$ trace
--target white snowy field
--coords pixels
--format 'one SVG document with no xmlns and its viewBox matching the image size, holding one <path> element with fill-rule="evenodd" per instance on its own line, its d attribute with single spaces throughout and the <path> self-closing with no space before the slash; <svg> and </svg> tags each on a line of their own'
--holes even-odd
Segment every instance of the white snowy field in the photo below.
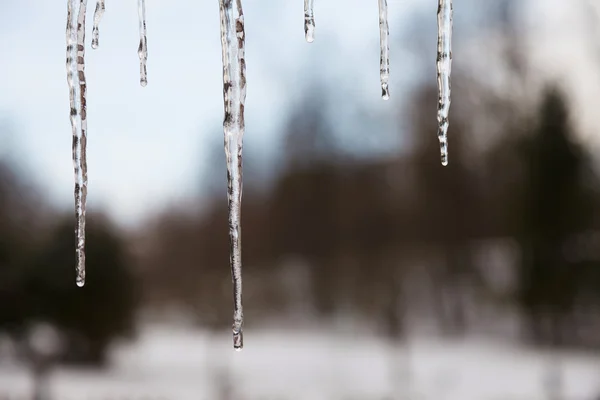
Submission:
<svg viewBox="0 0 600 400">
<path fill-rule="evenodd" d="M 368 400 L 396 398 L 451 400 L 532 400 L 549 398 L 544 390 L 549 365 L 560 365 L 563 372 L 562 394 L 564 399 L 595 400 L 600 392 L 600 359 L 583 354 L 542 354 L 514 346 L 475 339 L 448 341 L 421 338 L 411 340 L 410 348 L 393 346 L 373 336 L 361 335 L 346 336 L 323 330 L 297 331 L 290 330 L 246 331 L 246 348 L 238 354 L 232 350 L 230 336 L 216 336 L 190 329 L 154 326 L 145 329 L 137 342 L 116 347 L 113 351 L 113 367 L 103 372 L 60 369 L 52 375 L 50 385 L 55 400 L 131 400 L 138 399 L 187 400 L 252 399 L 309 400 Z M 0 365 L 0 399 L 30 400 L 31 382 L 27 370 L 5 363 Z M 223 390 L 228 375 L 231 385 L 229 395 Z"/>
</svg>

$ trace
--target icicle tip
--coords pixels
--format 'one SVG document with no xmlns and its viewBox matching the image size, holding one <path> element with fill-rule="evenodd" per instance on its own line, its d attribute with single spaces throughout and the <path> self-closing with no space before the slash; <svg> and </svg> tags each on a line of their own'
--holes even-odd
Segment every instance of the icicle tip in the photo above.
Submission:
<svg viewBox="0 0 600 400">
<path fill-rule="evenodd" d="M 77 277 L 76 281 L 76 285 L 80 288 L 84 287 L 85 283 L 85 279 L 81 277 Z"/>
<path fill-rule="evenodd" d="M 305 27 L 305 36 L 306 42 L 311 43 L 315 42 L 314 41 L 314 35 L 315 27 L 314 23 L 307 23 Z"/>
<path fill-rule="evenodd" d="M 388 84 L 386 83 L 382 83 L 382 99 L 385 100 L 389 100 L 390 96 Z"/>
<path fill-rule="evenodd" d="M 448 144 L 447 139 L 446 132 L 444 129 L 439 135 L 440 148 L 441 162 L 442 166 L 447 166 L 448 164 Z"/>
<path fill-rule="evenodd" d="M 242 351 L 243 347 L 243 334 L 242 330 L 240 330 L 236 331 L 234 328 L 233 333 L 233 344 L 234 350 L 238 352 Z"/>
</svg>

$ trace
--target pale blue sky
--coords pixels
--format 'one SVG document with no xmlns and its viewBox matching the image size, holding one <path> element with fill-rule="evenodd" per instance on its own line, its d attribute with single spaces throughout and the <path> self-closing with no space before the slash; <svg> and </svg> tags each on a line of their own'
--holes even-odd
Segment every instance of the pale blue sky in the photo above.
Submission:
<svg viewBox="0 0 600 400">
<path fill-rule="evenodd" d="M 88 0 L 88 29 L 87 42 L 89 203 L 91 207 L 103 207 L 122 222 L 133 222 L 171 201 L 187 197 L 198 189 L 199 170 L 211 144 L 210 135 L 219 135 L 223 109 L 218 7 L 218 0 L 147 0 L 149 85 L 144 89 L 139 86 L 137 0 L 107 0 L 98 50 L 91 50 L 91 24 L 95 1 Z M 379 99 L 379 69 L 377 5 L 375 0 L 315 0 L 316 40 L 312 45 L 303 41 L 303 0 L 245 0 L 248 78 L 246 147 L 273 152 L 281 115 L 306 85 L 312 67 L 330 81 L 339 80 L 352 88 L 344 95 L 361 96 L 381 113 L 392 112 L 402 101 L 402 91 L 394 83 L 407 81 L 411 66 L 399 48 L 391 48 L 392 84 L 392 101 L 384 102 Z M 73 173 L 65 63 L 66 0 L 0 0 L 0 115 L 9 115 L 18 135 L 15 140 L 27 168 L 32 171 L 53 203 L 66 208 L 72 205 Z M 554 43 L 552 51 L 545 51 L 547 43 L 540 43 L 539 61 L 561 71 L 559 58 L 567 54 L 585 64 L 584 71 L 571 79 L 578 87 L 574 98 L 583 105 L 598 94 L 598 75 L 590 79 L 589 46 L 572 42 L 583 33 L 551 21 L 573 21 L 581 17 L 568 1 L 548 0 L 543 8 L 547 14 L 538 24 L 542 40 Z M 414 12 L 430 9 L 431 27 L 435 28 L 436 0 L 389 0 L 391 35 L 399 36 Z M 456 24 L 465 13 L 464 5 L 480 3 L 467 0 L 455 0 Z M 582 105 L 582 121 L 586 114 Z"/>
</svg>

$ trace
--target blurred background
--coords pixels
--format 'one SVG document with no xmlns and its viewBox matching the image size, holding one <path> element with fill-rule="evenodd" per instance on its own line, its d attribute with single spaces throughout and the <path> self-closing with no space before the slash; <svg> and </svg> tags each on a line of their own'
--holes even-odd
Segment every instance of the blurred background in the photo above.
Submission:
<svg viewBox="0 0 600 400">
<path fill-rule="evenodd" d="M 600 4 L 597 0 L 455 0 L 453 68 L 448 167 L 441 167 L 436 132 L 436 0 L 390 0 L 391 101 L 380 99 L 378 13 L 375 0 L 316 0 L 316 42 L 304 42 L 302 0 L 245 0 L 248 82 L 243 211 L 244 296 L 246 349 L 234 354 L 231 341 L 232 294 L 228 249 L 225 158 L 222 146 L 222 81 L 218 1 L 147 0 L 149 85 L 139 87 L 137 1 L 109 1 L 100 28 L 100 49 L 91 51 L 91 24 L 95 1 L 88 0 L 87 39 L 89 207 L 86 287 L 75 286 L 73 174 L 65 61 L 66 1 L 0 0 L 0 399 L 5 400 L 192 400 L 379 400 L 388 399 L 459 400 L 596 400 L 600 398 L 600 198 L 599 188 Z"/>
</svg>

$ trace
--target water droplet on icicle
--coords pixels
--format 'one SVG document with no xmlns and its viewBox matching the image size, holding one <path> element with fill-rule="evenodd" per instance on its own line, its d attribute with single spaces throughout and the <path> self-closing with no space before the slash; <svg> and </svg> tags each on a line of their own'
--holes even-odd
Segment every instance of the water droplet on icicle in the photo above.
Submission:
<svg viewBox="0 0 600 400">
<path fill-rule="evenodd" d="M 99 24 L 102 18 L 105 11 L 105 0 L 98 0 L 96 6 L 93 19 L 92 42 L 92 48 L 96 50 L 99 46 Z"/>
<path fill-rule="evenodd" d="M 75 231 L 76 239 L 76 280 L 77 286 L 82 287 L 85 283 L 85 236 L 86 214 L 87 178 L 86 146 L 87 140 L 87 119 L 86 100 L 87 92 L 85 74 L 85 30 L 86 0 L 69 0 L 68 4 L 66 37 L 67 47 L 66 67 L 70 101 L 70 120 L 72 128 L 72 150 L 75 178 L 75 194 L 76 226 Z"/>
<path fill-rule="evenodd" d="M 315 21 L 314 18 L 314 0 L 304 0 L 304 28 L 306 41 L 311 44 L 314 40 Z"/>
<path fill-rule="evenodd" d="M 219 0 L 223 68 L 224 98 L 224 143 L 227 164 L 229 225 L 230 247 L 230 258 L 233 286 L 234 308 L 233 336 L 234 348 L 240 351 L 243 347 L 243 317 L 242 294 L 241 222 L 242 176 L 242 155 L 243 137 L 245 128 L 244 115 L 244 106 L 246 95 L 245 31 L 244 26 L 244 18 L 241 0 L 230 0 Z"/>
<path fill-rule="evenodd" d="M 389 64 L 389 32 L 388 21 L 387 0 L 379 0 L 379 17 L 380 39 L 380 76 L 382 92 L 382 100 L 388 100 L 390 96 L 389 89 L 389 75 L 390 71 Z"/>
<path fill-rule="evenodd" d="M 147 48 L 147 38 L 146 19 L 145 0 L 138 0 L 139 29 L 140 35 L 140 41 L 138 49 L 138 54 L 140 61 L 140 83 L 143 88 L 147 85 L 147 59 L 148 55 Z"/>
<path fill-rule="evenodd" d="M 452 31 L 453 9 L 452 0 L 439 0 L 437 19 L 438 21 L 438 41 L 437 58 L 438 104 L 437 116 L 438 122 L 438 137 L 440 144 L 441 162 L 443 166 L 448 165 L 448 146 L 447 135 L 449 124 L 449 112 L 451 101 L 451 84 L 450 80 L 451 76 L 452 51 L 451 47 L 452 43 Z"/>
</svg>

